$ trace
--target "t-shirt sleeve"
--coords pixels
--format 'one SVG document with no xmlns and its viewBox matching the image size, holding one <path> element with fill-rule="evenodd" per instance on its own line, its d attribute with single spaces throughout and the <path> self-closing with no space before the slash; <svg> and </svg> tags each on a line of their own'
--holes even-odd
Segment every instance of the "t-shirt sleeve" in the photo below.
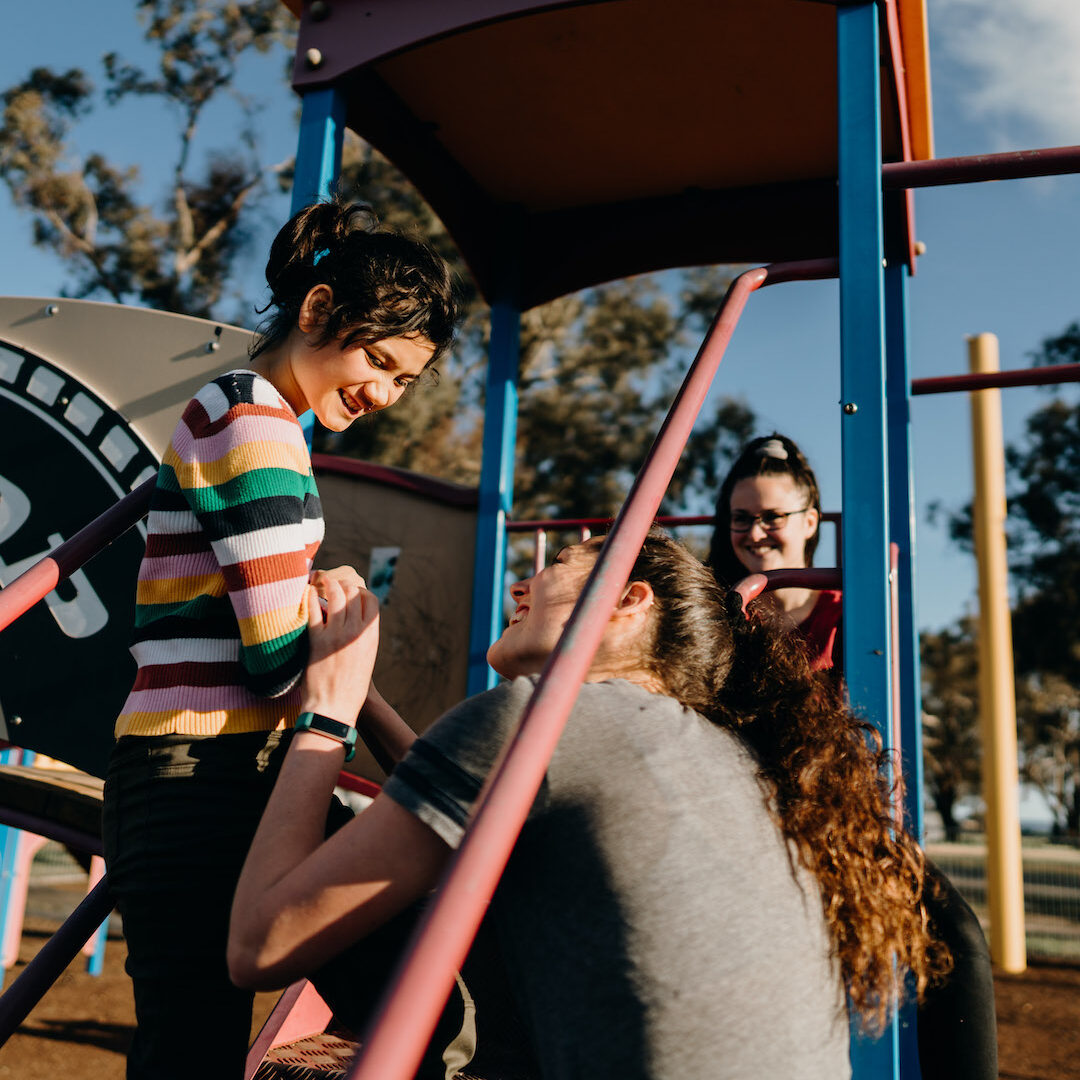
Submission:
<svg viewBox="0 0 1080 1080">
<path fill-rule="evenodd" d="M 307 661 L 307 627 L 306 592 L 311 566 L 323 534 L 321 506 L 301 428 L 269 384 L 244 371 L 225 375 L 204 387 L 187 407 L 163 461 L 156 494 L 165 502 L 172 498 L 182 518 L 184 510 L 193 515 L 220 568 L 241 638 L 240 660 L 249 689 L 268 698 L 288 692 L 302 676 Z"/>
<path fill-rule="evenodd" d="M 445 714 L 417 739 L 383 786 L 384 793 L 421 820 L 452 848 L 459 847 L 467 819 L 482 785 L 503 746 L 515 730 L 534 688 L 534 682 L 524 677 L 467 700 Z"/>
</svg>

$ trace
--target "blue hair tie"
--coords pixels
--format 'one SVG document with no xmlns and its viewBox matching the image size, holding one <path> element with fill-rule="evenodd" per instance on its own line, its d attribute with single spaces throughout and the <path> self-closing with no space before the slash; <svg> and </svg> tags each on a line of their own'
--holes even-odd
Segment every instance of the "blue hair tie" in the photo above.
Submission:
<svg viewBox="0 0 1080 1080">
<path fill-rule="evenodd" d="M 329 254 L 329 248 L 324 248 L 315 253 L 313 260 L 313 266 L 317 266 L 320 261 Z"/>
</svg>

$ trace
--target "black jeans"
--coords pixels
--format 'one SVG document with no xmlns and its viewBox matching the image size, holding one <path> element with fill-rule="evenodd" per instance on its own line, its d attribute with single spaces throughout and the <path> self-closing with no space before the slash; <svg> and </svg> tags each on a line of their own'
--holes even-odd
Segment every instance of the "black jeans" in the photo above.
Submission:
<svg viewBox="0 0 1080 1080">
<path fill-rule="evenodd" d="M 996 1023 L 993 981 L 989 950 L 979 922 L 973 911 L 942 871 L 927 859 L 926 901 L 932 932 L 947 944 L 954 959 L 953 970 L 942 984 L 928 988 L 924 1001 L 917 1011 L 919 1059 L 923 1080 L 994 1080 L 998 1077 Z"/>
<path fill-rule="evenodd" d="M 127 1080 L 191 1080 L 240 1080 L 250 1035 L 253 994 L 233 987 L 225 965 L 229 912 L 239 873 L 283 760 L 291 732 L 201 737 L 176 735 L 156 737 L 125 736 L 114 749 L 105 786 L 103 825 L 105 853 L 111 887 L 122 918 L 128 953 L 126 969 L 134 984 L 137 1028 L 128 1058 Z M 352 814 L 334 798 L 328 806 L 330 829 L 341 826 Z"/>
</svg>

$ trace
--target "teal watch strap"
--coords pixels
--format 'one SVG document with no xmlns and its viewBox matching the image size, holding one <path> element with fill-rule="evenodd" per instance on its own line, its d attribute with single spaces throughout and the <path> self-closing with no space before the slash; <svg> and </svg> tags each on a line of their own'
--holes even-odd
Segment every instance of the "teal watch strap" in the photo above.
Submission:
<svg viewBox="0 0 1080 1080">
<path fill-rule="evenodd" d="M 357 733 L 355 728 L 336 720 L 331 719 L 320 714 L 309 712 L 303 712 L 298 716 L 295 726 L 296 731 L 310 731 L 330 738 L 343 744 L 346 749 L 345 762 L 351 761 L 355 754 L 355 746 L 357 738 Z"/>
</svg>

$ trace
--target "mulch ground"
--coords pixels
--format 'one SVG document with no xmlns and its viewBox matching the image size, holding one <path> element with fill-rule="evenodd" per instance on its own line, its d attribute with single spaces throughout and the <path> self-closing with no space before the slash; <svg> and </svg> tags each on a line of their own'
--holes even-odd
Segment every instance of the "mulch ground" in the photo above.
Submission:
<svg viewBox="0 0 1080 1080">
<path fill-rule="evenodd" d="M 133 1029 L 133 1008 L 130 985 L 123 971 L 124 941 L 112 934 L 107 946 L 104 973 L 96 978 L 86 973 L 83 959 L 78 957 L 0 1052 L 0 1080 L 123 1080 L 125 1051 Z M 1038 963 L 1020 975 L 995 975 L 999 1046 L 999 1067 L 1001 1080 L 1080 1080 L 1080 966 Z M 48 903 L 30 898 L 34 916 L 27 918 L 18 964 L 4 979 L 5 989 L 56 927 L 63 912 L 51 918 Z M 255 1031 L 272 1008 L 277 995 L 259 994 L 256 1003 Z M 54 888 L 47 901 L 74 906 L 82 893 L 74 886 L 69 897 Z"/>
</svg>

